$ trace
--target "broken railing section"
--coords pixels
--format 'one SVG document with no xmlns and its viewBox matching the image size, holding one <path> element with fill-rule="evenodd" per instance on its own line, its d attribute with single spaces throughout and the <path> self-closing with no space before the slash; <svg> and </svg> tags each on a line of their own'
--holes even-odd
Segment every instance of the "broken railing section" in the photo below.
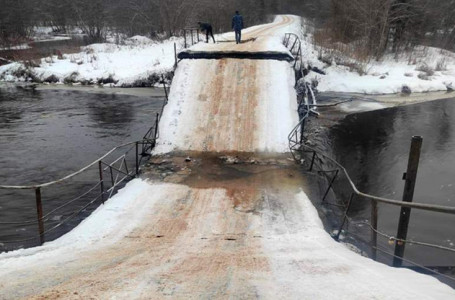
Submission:
<svg viewBox="0 0 455 300">
<path fill-rule="evenodd" d="M 301 45 L 302 45 L 300 38 L 296 34 L 290 33 L 286 33 L 282 44 L 287 48 L 293 57 L 294 62 L 293 66 L 296 76 L 296 84 L 295 86 L 298 98 L 298 105 L 299 123 L 291 132 L 288 137 L 290 150 L 295 160 L 300 161 L 300 145 L 304 138 L 305 125 L 310 115 L 319 115 L 316 110 L 318 106 L 317 104 L 315 87 L 310 83 L 306 82 L 303 62 L 303 58 Z"/>
<path fill-rule="evenodd" d="M 28 190 L 34 193 L 37 219 L 33 220 L 7 222 L 0 220 L 1 231 L 6 227 L 17 232 L 19 228 L 37 229 L 37 235 L 32 237 L 0 240 L 0 252 L 12 250 L 26 246 L 33 246 L 45 243 L 49 236 L 58 237 L 57 229 L 67 226 L 70 221 L 84 213 L 91 206 L 102 204 L 111 197 L 128 181 L 139 176 L 142 167 L 151 156 L 159 134 L 158 125 L 165 106 L 168 101 L 168 92 L 163 76 L 162 81 L 165 91 L 165 99 L 160 113 L 156 114 L 153 126 L 147 132 L 141 140 L 124 144 L 114 148 L 98 159 L 76 172 L 57 180 L 38 185 L 22 186 L 0 186 L 0 190 L 6 190 L 10 194 L 16 192 L 26 195 Z M 55 207 L 48 208 L 49 212 L 45 212 L 47 202 L 63 196 L 59 194 L 52 195 L 51 189 L 65 185 L 74 190 L 85 190 L 80 195 Z M 70 210 L 69 205 L 77 206 L 77 210 Z M 61 216 L 61 219 L 54 220 L 57 215 Z"/>
<path fill-rule="evenodd" d="M 346 169 L 339 163 L 333 159 L 306 145 L 304 133 L 306 122 L 312 114 L 318 114 L 314 108 L 325 106 L 334 106 L 346 102 L 346 101 L 328 105 L 318 105 L 313 87 L 310 83 L 305 82 L 305 74 L 302 59 L 302 52 L 300 39 L 296 34 L 286 33 L 283 43 L 289 50 L 294 57 L 294 68 L 296 72 L 296 87 L 299 98 L 298 109 L 300 121 L 291 132 L 288 137 L 290 151 L 296 161 L 308 167 L 307 171 L 315 173 L 327 181 L 327 187 L 321 201 L 321 205 L 329 205 L 341 209 L 342 213 L 338 228 L 333 236 L 338 241 L 342 233 L 356 235 L 347 229 L 347 226 L 360 223 L 353 222 L 349 215 L 352 205 L 356 201 L 370 201 L 371 207 L 371 214 L 370 221 L 363 222 L 370 230 L 371 240 L 367 243 L 371 250 L 370 257 L 376 260 L 378 251 L 392 257 L 394 266 L 401 267 L 404 260 L 409 265 L 413 265 L 421 271 L 425 271 L 445 278 L 455 283 L 455 278 L 443 274 L 404 258 L 405 244 L 419 245 L 446 251 L 455 254 L 455 249 L 439 245 L 411 240 L 407 240 L 407 232 L 411 209 L 416 209 L 449 214 L 455 214 L 455 207 L 450 207 L 418 203 L 412 203 L 412 201 L 422 142 L 422 137 L 412 137 L 411 148 L 407 172 L 403 179 L 406 179 L 403 201 L 399 201 L 370 195 L 360 192 L 351 179 Z M 384 233 L 378 230 L 378 203 L 401 207 L 398 230 L 396 237 Z M 386 238 L 389 244 L 395 245 L 395 252 L 391 253 L 378 245 L 378 237 Z M 337 196 L 341 199 L 340 203 L 332 203 L 327 200 L 330 191 L 335 192 L 335 185 L 342 187 Z M 346 195 L 346 190 L 350 191 Z"/>
</svg>

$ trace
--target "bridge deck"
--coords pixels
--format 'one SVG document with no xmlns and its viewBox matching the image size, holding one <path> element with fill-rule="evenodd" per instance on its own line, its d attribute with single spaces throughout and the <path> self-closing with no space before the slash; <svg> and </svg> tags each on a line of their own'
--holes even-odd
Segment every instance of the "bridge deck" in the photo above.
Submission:
<svg viewBox="0 0 455 300">
<path fill-rule="evenodd" d="M 454 298 L 454 291 L 433 278 L 407 270 L 394 269 L 360 256 L 333 240 L 324 230 L 316 210 L 306 194 L 320 200 L 317 190 L 313 196 L 311 187 L 316 187 L 286 154 L 279 154 L 287 151 L 287 135 L 297 122 L 295 96 L 292 92 L 292 69 L 283 61 L 223 59 L 219 60 L 185 60 L 178 68 L 172 87 L 169 103 L 160 125 L 159 155 L 152 162 L 152 166 L 144 175 L 147 181 L 136 180 L 66 236 L 42 247 L 0 255 L 0 299 L 29 297 L 37 299 L 80 298 L 158 299 L 167 298 L 186 299 L 190 298 L 347 299 L 391 299 Z M 274 24 L 255 28 L 249 34 L 264 35 L 278 33 L 293 22 L 293 17 L 284 17 Z M 231 151 L 232 157 L 217 157 Z M 222 51 L 234 46 L 223 44 Z M 250 45 L 244 44 L 239 47 L 257 47 Z"/>
</svg>

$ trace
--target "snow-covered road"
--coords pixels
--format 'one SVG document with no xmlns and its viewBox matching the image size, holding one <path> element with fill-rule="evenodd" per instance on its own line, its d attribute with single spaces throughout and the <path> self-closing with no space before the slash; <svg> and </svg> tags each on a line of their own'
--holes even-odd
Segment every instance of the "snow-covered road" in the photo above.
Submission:
<svg viewBox="0 0 455 300">
<path fill-rule="evenodd" d="M 291 68 L 286 62 L 227 59 L 184 61 L 180 65 L 173 83 L 169 103 L 162 118 L 158 152 L 167 154 L 154 158 L 151 168 L 144 175 L 148 180 L 135 180 L 69 234 L 44 246 L 0 255 L 0 299 L 30 298 L 111 299 L 214 298 L 321 299 L 454 299 L 455 291 L 433 278 L 410 271 L 391 268 L 360 256 L 333 240 L 324 230 L 316 210 L 306 194 L 309 184 L 298 165 L 289 160 L 287 154 L 276 154 L 287 151 L 287 135 L 297 120 Z M 292 17 L 285 17 L 270 25 L 260 27 L 250 31 L 251 36 L 257 34 L 274 36 L 299 19 Z M 219 159 L 219 153 L 235 152 L 241 163 L 231 164 L 230 159 Z M 190 154 L 191 162 L 185 159 Z"/>
</svg>

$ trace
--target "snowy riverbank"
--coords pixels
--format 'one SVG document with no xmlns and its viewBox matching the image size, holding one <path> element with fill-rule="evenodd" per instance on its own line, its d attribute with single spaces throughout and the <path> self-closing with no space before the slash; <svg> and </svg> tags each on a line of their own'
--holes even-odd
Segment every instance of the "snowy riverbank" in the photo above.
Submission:
<svg viewBox="0 0 455 300">
<path fill-rule="evenodd" d="M 41 59 L 38 66 L 31 66 L 30 64 L 17 62 L 0 67 L 0 81 L 13 82 L 23 82 L 28 81 L 66 84 L 98 84 L 123 87 L 139 86 L 152 86 L 159 81 L 161 75 L 167 76 L 173 69 L 175 63 L 174 52 L 174 43 L 180 46 L 180 39 L 172 38 L 161 42 L 157 42 L 141 36 L 136 36 L 126 40 L 125 45 L 118 45 L 111 43 L 94 44 L 81 48 L 81 53 L 71 54 L 64 54 L 60 59 L 56 56 Z"/>
<path fill-rule="evenodd" d="M 280 29 L 279 35 L 289 32 L 297 33 L 302 38 L 303 60 L 306 66 L 316 67 L 324 71 L 325 75 L 311 71 L 307 77 L 308 81 L 317 80 L 319 92 L 339 92 L 369 94 L 388 94 L 401 93 L 403 89 L 415 93 L 437 91 L 445 91 L 455 85 L 455 53 L 431 47 L 418 47 L 413 53 L 406 53 L 397 58 L 389 55 L 378 61 L 360 62 L 333 49 L 328 49 L 315 45 L 313 41 L 314 28 L 308 20 L 302 19 L 302 27 L 297 23 Z M 175 63 L 174 52 L 174 42 L 178 49 L 182 49 L 182 38 L 171 38 L 160 43 L 139 35 L 125 40 L 122 46 L 112 43 L 94 44 L 82 48 L 80 53 L 64 55 L 59 60 L 57 56 L 43 58 L 38 65 L 17 62 L 0 67 L 0 81 L 15 82 L 22 82 L 26 81 L 91 85 L 96 84 L 119 87 L 129 87 L 152 86 L 156 84 L 162 75 L 170 76 Z M 232 32 L 215 36 L 220 43 L 233 39 Z M 265 25 L 259 25 L 245 30 L 244 34 L 259 29 Z M 201 43 L 192 49 L 204 47 L 205 43 Z"/>
<path fill-rule="evenodd" d="M 210 157 L 210 153 L 254 151 L 257 156 L 273 151 L 286 152 L 287 135 L 298 120 L 292 78 L 292 70 L 286 62 L 245 60 L 206 61 L 186 61 L 179 66 L 170 94 L 170 100 L 160 124 L 160 141 L 163 153 L 176 150 L 202 150 L 202 156 L 187 160 L 186 155 L 157 158 L 155 166 L 160 175 L 167 164 L 173 174 L 163 181 L 148 173 L 149 180 L 134 180 L 67 235 L 42 247 L 0 254 L 0 274 L 9 280 L 0 283 L 0 298 L 42 297 L 87 298 L 187 298 L 193 296 L 199 298 L 257 298 L 360 299 L 369 298 L 388 299 L 421 298 L 447 299 L 454 297 L 454 290 L 433 278 L 408 270 L 391 268 L 358 255 L 332 239 L 324 229 L 315 208 L 303 189 L 308 181 L 294 161 L 267 159 L 264 164 L 235 167 Z M 280 24 L 269 24 L 268 35 L 278 34 L 283 27 L 296 22 L 293 17 L 284 17 Z M 264 34 L 264 30 L 249 32 L 253 38 Z"/>
<path fill-rule="evenodd" d="M 369 94 L 386 94 L 401 93 L 403 89 L 409 88 L 408 92 L 417 93 L 435 91 L 445 91 L 451 88 L 455 81 L 455 53 L 440 49 L 429 47 L 417 47 L 413 52 L 405 53 L 397 57 L 393 55 L 388 55 L 377 61 L 373 59 L 367 62 L 361 62 L 346 55 L 335 49 L 324 48 L 314 44 L 313 34 L 315 29 L 308 20 L 303 20 L 301 31 L 296 33 L 302 38 L 303 60 L 306 66 L 316 67 L 324 71 L 325 75 L 311 71 L 306 80 L 318 80 L 318 90 L 322 92 L 339 92 Z M 336 47 L 349 49 L 349 45 L 341 44 Z"/>
</svg>

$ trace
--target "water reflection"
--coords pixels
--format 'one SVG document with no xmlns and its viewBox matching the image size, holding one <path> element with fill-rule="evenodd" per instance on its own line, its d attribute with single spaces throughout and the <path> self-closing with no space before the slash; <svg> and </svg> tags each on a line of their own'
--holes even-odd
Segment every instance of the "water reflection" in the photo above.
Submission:
<svg viewBox="0 0 455 300">
<path fill-rule="evenodd" d="M 101 126 L 107 125 L 108 126 L 119 126 L 116 124 L 122 124 L 129 123 L 133 120 L 135 113 L 134 109 L 134 104 L 131 102 L 123 102 L 119 104 L 117 101 L 118 96 L 114 94 L 110 95 L 106 94 L 107 95 L 99 95 L 99 99 L 90 99 L 87 103 L 89 110 L 89 115 L 92 121 L 97 124 Z M 124 96 L 119 96 L 122 98 Z"/>
<path fill-rule="evenodd" d="M 55 180 L 71 173 L 90 163 L 115 146 L 128 142 L 140 139 L 154 123 L 153 116 L 160 110 L 164 97 L 138 97 L 134 96 L 87 93 L 77 91 L 53 90 L 32 91 L 16 89 L 0 88 L 0 185 L 27 185 Z M 34 190 L 20 191 L 0 190 L 0 219 L 4 222 L 34 220 L 36 216 Z M 64 184 L 53 186 L 42 191 L 44 211 L 47 212 L 77 196 L 88 187 L 92 187 L 99 175 L 97 165 L 94 170 Z M 13 240 L 36 235 L 36 224 L 22 227 L 15 225 L 0 226 L 0 242 L 6 239 Z M 56 237 L 81 221 L 81 217 L 77 217 L 69 226 L 64 226 L 50 238 Z M 76 201 L 66 211 L 66 215 L 84 206 L 82 202 Z M 53 215 L 46 228 L 65 216 L 65 211 L 60 215 Z M 101 202 L 99 201 L 83 211 L 82 218 L 88 215 Z M 98 188 L 94 194 L 100 193 Z"/>
<path fill-rule="evenodd" d="M 393 199 L 401 200 L 404 184 L 402 176 L 406 169 L 411 137 L 415 135 L 423 136 L 423 145 L 415 192 L 414 201 L 455 207 L 455 140 L 452 130 L 455 120 L 455 99 L 442 100 L 351 115 L 347 117 L 329 131 L 329 138 L 334 157 L 345 166 L 360 190 L 364 192 Z M 412 210 L 408 236 L 413 239 L 452 247 L 455 240 L 455 216 Z M 437 253 L 414 246 L 409 246 L 406 250 L 406 257 L 423 262 L 427 265 L 455 265 L 454 257 L 445 253 Z M 380 229 L 392 236 L 396 235 L 399 208 L 384 205 L 380 205 Z M 370 213 L 370 201 L 359 201 L 355 203 L 356 218 L 367 219 Z M 393 252 L 393 247 L 383 240 L 382 245 Z"/>
</svg>

